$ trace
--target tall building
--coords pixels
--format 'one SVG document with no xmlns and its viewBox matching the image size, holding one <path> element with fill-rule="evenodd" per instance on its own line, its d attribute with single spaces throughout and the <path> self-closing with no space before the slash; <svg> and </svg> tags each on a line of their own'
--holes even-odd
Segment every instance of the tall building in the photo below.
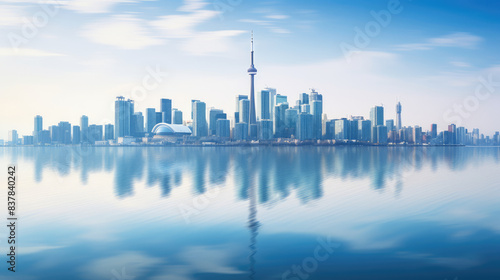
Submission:
<svg viewBox="0 0 500 280">
<path fill-rule="evenodd" d="M 287 137 L 291 137 L 292 135 L 296 136 L 296 130 L 298 117 L 299 111 L 295 109 L 288 109 L 286 110 L 285 111 L 285 136 Z"/>
<path fill-rule="evenodd" d="M 18 143 L 18 135 L 17 130 L 10 130 L 8 133 L 8 144 L 11 145 L 17 145 Z"/>
<path fill-rule="evenodd" d="M 194 136 L 198 137 L 202 137 L 207 136 L 208 131 L 206 117 L 206 105 L 205 103 L 200 101 L 196 101 L 194 104 L 193 119 L 193 128 Z"/>
<path fill-rule="evenodd" d="M 252 139 L 256 138 L 257 134 L 257 124 L 256 115 L 255 98 L 254 89 L 255 75 L 257 74 L 257 70 L 254 66 L 254 60 L 253 37 L 253 33 L 252 31 L 251 48 L 251 65 L 249 69 L 248 68 L 248 72 L 251 78 L 250 92 L 250 96 L 249 119 L 249 123 L 248 127 L 249 131 L 248 136 Z"/>
<path fill-rule="evenodd" d="M 377 138 L 375 143 L 380 144 L 387 144 L 388 142 L 388 134 L 387 127 L 383 125 L 379 125 L 376 127 L 377 133 Z"/>
<path fill-rule="evenodd" d="M 384 126 L 384 108 L 381 106 L 374 106 L 376 107 L 372 107 L 370 113 L 370 118 L 373 127 L 380 126 Z"/>
<path fill-rule="evenodd" d="M 316 99 L 311 102 L 311 113 L 313 116 L 313 126 L 312 128 L 313 132 L 313 139 L 321 139 L 322 137 L 322 126 L 323 102 L 320 100 Z"/>
<path fill-rule="evenodd" d="M 72 144 L 77 145 L 81 143 L 81 133 L 80 126 L 75 125 L 72 129 L 73 131 L 72 140 Z"/>
<path fill-rule="evenodd" d="M 372 128 L 371 121 L 369 120 L 364 120 L 360 122 L 358 122 L 358 140 L 364 142 L 370 142 L 371 140 L 371 132 Z"/>
<path fill-rule="evenodd" d="M 273 122 L 270 120 L 264 119 L 259 121 L 259 139 L 262 140 L 269 140 L 273 139 Z"/>
<path fill-rule="evenodd" d="M 236 98 L 235 115 L 235 123 L 239 123 L 240 121 L 241 110 L 240 105 L 240 101 L 246 99 L 248 99 L 248 95 L 237 95 Z"/>
<path fill-rule="evenodd" d="M 322 95 L 315 91 L 315 89 L 311 89 L 311 93 L 309 95 L 309 104 L 313 103 L 311 102 L 314 101 L 323 101 L 323 99 Z"/>
<path fill-rule="evenodd" d="M 68 122 L 59 122 L 58 127 L 59 138 L 59 142 L 63 144 L 70 144 L 72 143 L 71 136 L 71 124 Z"/>
<path fill-rule="evenodd" d="M 40 133 L 43 129 L 43 120 L 42 116 L 38 115 L 34 117 L 34 129 L 33 133 L 34 143 L 36 145 L 40 143 L 39 135 Z"/>
<path fill-rule="evenodd" d="M 286 137 L 285 130 L 285 125 L 286 111 L 289 108 L 288 103 L 284 102 L 286 103 L 281 103 L 275 106 L 274 110 L 273 121 L 273 132 L 276 138 Z"/>
<path fill-rule="evenodd" d="M 163 117 L 163 113 L 161 112 L 156 112 L 156 124 L 162 123 Z"/>
<path fill-rule="evenodd" d="M 218 119 L 216 123 L 216 136 L 222 138 L 226 138 L 226 139 L 230 138 L 230 120 L 224 119 Z"/>
<path fill-rule="evenodd" d="M 234 131 L 234 140 L 238 141 L 247 140 L 248 138 L 248 124 L 244 122 L 240 122 L 240 123 L 235 124 Z"/>
<path fill-rule="evenodd" d="M 250 100 L 246 99 L 241 99 L 240 102 L 239 109 L 240 107 L 239 118 L 239 122 L 241 123 L 245 123 L 249 124 L 250 112 Z"/>
<path fill-rule="evenodd" d="M 53 144 L 60 144 L 61 142 L 60 138 L 59 127 L 55 125 L 53 125 L 49 127 L 51 142 Z"/>
<path fill-rule="evenodd" d="M 257 120 L 270 120 L 271 118 L 270 111 L 271 113 L 270 106 L 270 92 L 267 90 L 262 90 L 258 95 L 257 102 L 258 100 L 257 107 L 257 112 L 258 112 L 257 116 Z"/>
<path fill-rule="evenodd" d="M 448 126 L 448 130 L 450 139 L 450 143 L 448 144 L 457 144 L 457 132 L 456 125 L 454 124 L 452 124 Z"/>
<path fill-rule="evenodd" d="M 156 124 L 156 110 L 153 108 L 147 108 L 146 111 L 146 133 L 151 133 L 153 129 Z"/>
<path fill-rule="evenodd" d="M 297 139 L 301 140 L 302 141 L 307 140 L 311 140 L 313 137 L 313 115 L 310 114 L 305 112 L 302 112 L 298 115 L 296 132 L 297 134 Z"/>
<path fill-rule="evenodd" d="M 351 125 L 349 120 L 345 118 L 341 118 L 343 119 L 336 120 L 335 123 L 335 139 L 338 140 L 349 140 L 351 135 Z"/>
<path fill-rule="evenodd" d="M 274 98 L 274 106 L 278 105 L 282 103 L 286 103 L 288 102 L 287 100 L 287 96 L 282 95 L 278 94 L 276 94 Z"/>
<path fill-rule="evenodd" d="M 89 140 L 91 144 L 95 144 L 96 141 L 102 141 L 103 139 L 103 127 L 102 125 L 98 125 L 92 124 L 93 125 L 89 125 L 88 134 L 89 132 Z"/>
<path fill-rule="evenodd" d="M 266 87 L 265 90 L 269 92 L 269 110 L 270 112 L 269 117 L 270 115 L 269 119 L 271 119 L 273 118 L 274 110 L 274 106 L 277 106 L 276 99 L 277 92 L 275 88 Z"/>
<path fill-rule="evenodd" d="M 216 135 L 217 127 L 217 120 L 220 119 L 226 119 L 227 117 L 223 112 L 223 110 L 212 108 L 210 108 L 209 111 L 209 135 L 211 136 Z"/>
<path fill-rule="evenodd" d="M 309 95 L 306 93 L 301 93 L 299 96 L 299 105 L 309 104 Z"/>
<path fill-rule="evenodd" d="M 144 137 L 144 117 L 142 113 L 143 112 L 137 112 L 132 115 L 131 134 L 131 136 L 136 137 Z"/>
<path fill-rule="evenodd" d="M 182 111 L 181 111 L 177 109 L 173 109 L 172 112 L 172 123 L 175 124 L 183 124 L 183 118 Z"/>
<path fill-rule="evenodd" d="M 172 124 L 172 100 L 170 99 L 161 99 L 160 112 L 161 110 L 162 116 L 162 121 L 163 123 Z"/>
<path fill-rule="evenodd" d="M 312 112 L 311 111 L 310 107 L 311 108 L 310 104 L 304 104 L 300 106 L 301 110 L 301 112 L 308 113 Z"/>
<path fill-rule="evenodd" d="M 83 115 L 80 120 L 81 138 L 81 142 L 83 143 L 87 143 L 89 142 L 88 131 L 88 117 L 84 115 Z"/>
<path fill-rule="evenodd" d="M 396 129 L 399 131 L 402 127 L 401 117 L 402 107 L 400 102 L 398 102 L 398 104 L 396 106 L 396 112 L 397 116 L 396 121 Z"/>
<path fill-rule="evenodd" d="M 131 136 L 131 114 L 133 111 L 133 100 L 127 100 L 122 96 L 117 96 L 115 103 L 115 138 L 122 137 Z"/>
<path fill-rule="evenodd" d="M 394 120 L 392 119 L 388 119 L 390 120 L 386 120 L 385 124 L 387 127 L 388 131 L 392 131 L 395 130 Z"/>
<path fill-rule="evenodd" d="M 431 127 L 431 138 L 433 139 L 437 138 L 437 124 L 432 124 Z"/>
<path fill-rule="evenodd" d="M 109 140 L 113 140 L 114 138 L 114 126 L 111 124 L 106 124 L 104 128 L 105 132 L 104 133 L 104 140 L 108 141 Z"/>
<path fill-rule="evenodd" d="M 199 101 L 201 100 L 191 100 L 191 120 L 194 120 L 194 106 L 195 102 Z"/>
</svg>

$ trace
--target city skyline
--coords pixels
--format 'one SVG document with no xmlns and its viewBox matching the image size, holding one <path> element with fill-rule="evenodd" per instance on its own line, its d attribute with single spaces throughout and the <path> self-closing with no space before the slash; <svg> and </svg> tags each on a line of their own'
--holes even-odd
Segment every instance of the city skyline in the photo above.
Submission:
<svg viewBox="0 0 500 280">
<path fill-rule="evenodd" d="M 495 120 L 500 117 L 495 107 L 499 99 L 497 84 L 500 68 L 494 48 L 498 40 L 491 31 L 499 22 L 493 9 L 485 9 L 482 3 L 442 3 L 432 8 L 442 17 L 429 19 L 417 13 L 430 4 L 424 1 L 420 5 L 400 0 L 401 12 L 391 15 L 391 21 L 348 61 L 342 51 L 342 46 L 355 44 L 355 27 L 363 28 L 375 20 L 373 15 L 388 10 L 388 0 L 361 5 L 324 2 L 307 5 L 302 3 L 278 1 L 272 4 L 257 1 L 251 7 L 246 1 L 222 10 L 204 1 L 175 1 L 168 4 L 152 2 L 102 4 L 101 10 L 86 10 L 84 6 L 64 5 L 34 39 L 22 46 L 16 55 L 10 54 L 11 45 L 7 37 L 1 43 L 1 55 L 5 62 L 0 68 L 0 74 L 5 78 L 0 85 L 0 91 L 6 96 L 0 124 L 1 139 L 8 139 L 7 131 L 17 129 L 20 135 L 31 135 L 33 116 L 43 115 L 45 123 L 55 124 L 62 120 L 77 124 L 81 115 L 87 115 L 97 124 L 114 123 L 114 97 L 121 96 L 135 100 L 136 110 L 142 112 L 151 107 L 158 109 L 156 101 L 164 97 L 175 101 L 174 107 L 185 113 L 184 119 L 189 119 L 190 101 L 196 99 L 204 101 L 209 109 L 213 106 L 228 112 L 234 111 L 234 95 L 248 94 L 248 80 L 241 65 L 248 65 L 248 35 L 253 28 L 257 38 L 259 74 L 255 86 L 258 92 L 268 86 L 277 89 L 277 93 L 293 98 L 313 87 L 325 96 L 323 111 L 330 118 L 367 115 L 371 107 L 384 104 L 388 112 L 386 117 L 396 120 L 396 114 L 392 108 L 398 100 L 404 105 L 403 123 L 428 128 L 435 122 L 442 131 L 458 116 L 462 126 L 479 129 L 489 136 L 498 130 Z M 135 45 L 120 36 L 105 37 L 108 31 L 125 27 L 141 27 L 129 36 L 142 36 L 144 45 Z M 142 86 L 143 78 L 156 74 L 160 82 L 137 98 L 131 96 L 132 89 Z M 28 17 L 41 9 L 24 3 L 9 5 L 10 9 L 24 11 L 18 15 Z M 0 26 L 8 34 L 19 34 L 22 25 L 12 21 L 12 16 Z M 487 98 L 475 106 L 473 98 L 477 87 L 486 84 L 483 89 L 492 90 Z M 69 37 L 69 30 L 61 24 L 70 16 L 74 17 L 75 37 Z M 185 29 L 175 28 L 159 20 L 185 19 Z M 89 32 L 97 21 L 107 23 L 104 34 Z M 420 22 L 418 27 L 410 36 L 402 30 L 412 22 Z M 457 18 L 467 9 L 477 11 L 463 16 L 476 25 L 467 25 Z M 336 20 L 336 31 L 325 30 L 325 23 L 331 24 L 330 15 Z M 68 37 L 89 49 L 65 44 Z M 129 9 L 139 10 L 135 16 L 128 13 Z M 148 29 L 149 23 L 155 23 L 156 28 Z M 150 12 L 153 7 L 159 8 L 157 13 Z M 439 28 L 431 28 L 432 23 L 439 24 Z M 188 48 L 182 42 L 198 48 Z M 466 104 L 474 110 L 464 110 Z"/>
</svg>

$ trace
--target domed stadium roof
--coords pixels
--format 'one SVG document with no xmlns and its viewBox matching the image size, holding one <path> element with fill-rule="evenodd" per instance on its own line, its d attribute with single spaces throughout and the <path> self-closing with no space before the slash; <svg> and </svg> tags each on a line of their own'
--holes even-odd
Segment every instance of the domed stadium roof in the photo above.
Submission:
<svg viewBox="0 0 500 280">
<path fill-rule="evenodd" d="M 174 124 L 160 123 L 156 125 L 155 125 L 151 132 L 155 135 L 163 136 L 180 135 L 189 135 L 193 134 L 189 127 L 182 125 Z"/>
</svg>

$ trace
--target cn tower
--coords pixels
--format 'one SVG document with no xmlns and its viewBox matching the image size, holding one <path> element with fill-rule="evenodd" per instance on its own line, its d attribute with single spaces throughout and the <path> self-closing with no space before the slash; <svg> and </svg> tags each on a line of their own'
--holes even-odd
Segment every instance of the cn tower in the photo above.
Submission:
<svg viewBox="0 0 500 280">
<path fill-rule="evenodd" d="M 253 135 L 257 133 L 256 126 L 257 124 L 256 119 L 255 98 L 254 89 L 254 85 L 255 75 L 257 74 L 257 70 L 254 66 L 254 59 L 253 38 L 253 32 L 252 30 L 251 43 L 251 65 L 249 69 L 248 68 L 248 72 L 251 78 L 250 93 L 250 112 L 248 128 L 249 130 L 249 137 L 252 138 L 257 136 L 258 135 Z"/>
</svg>

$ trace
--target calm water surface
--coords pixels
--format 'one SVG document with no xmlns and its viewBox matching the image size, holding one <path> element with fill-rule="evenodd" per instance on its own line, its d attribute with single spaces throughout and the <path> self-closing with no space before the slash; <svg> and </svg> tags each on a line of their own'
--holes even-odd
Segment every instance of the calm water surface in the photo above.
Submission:
<svg viewBox="0 0 500 280">
<path fill-rule="evenodd" d="M 0 149 L 1 182 L 5 187 L 0 193 L 2 224 L 6 223 L 6 167 L 11 163 L 18 165 L 18 260 L 16 273 L 7 272 L 7 231 L 4 225 L 0 231 L 1 260 L 0 279 L 160 279 L 175 280 L 198 279 L 470 279 L 500 279 L 500 148 L 438 147 L 393 148 L 381 147 L 298 147 L 264 148 L 237 147 L 231 148 L 105 147 L 5 147 Z"/>
</svg>

